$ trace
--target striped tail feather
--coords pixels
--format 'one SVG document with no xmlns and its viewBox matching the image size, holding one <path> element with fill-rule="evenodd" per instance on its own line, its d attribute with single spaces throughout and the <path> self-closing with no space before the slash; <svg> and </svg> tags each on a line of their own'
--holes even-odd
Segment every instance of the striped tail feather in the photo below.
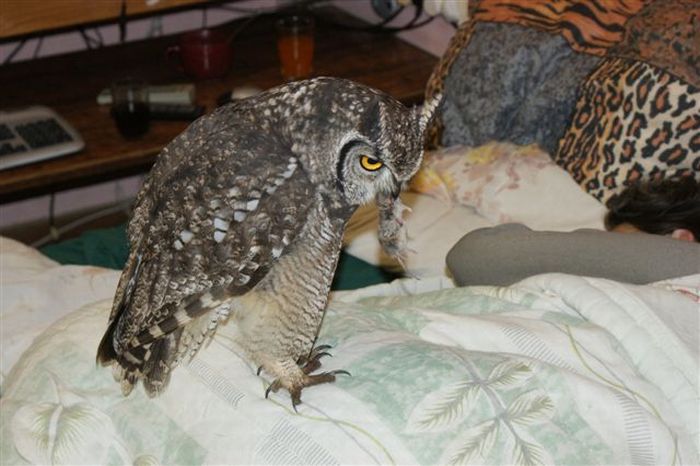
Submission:
<svg viewBox="0 0 700 466">
<path fill-rule="evenodd" d="M 127 396 L 132 391 L 138 380 L 142 380 L 145 391 L 149 397 L 154 397 L 163 392 L 169 383 L 171 370 L 173 366 L 173 362 L 176 358 L 178 342 L 182 333 L 182 328 L 154 342 L 147 345 L 126 350 L 113 361 L 113 374 L 116 381 L 120 382 L 123 395 Z"/>
<path fill-rule="evenodd" d="M 229 297 L 224 288 L 216 287 L 194 296 L 187 300 L 181 305 L 164 320 L 153 325 L 132 338 L 129 342 L 128 348 L 146 345 L 174 331 L 179 328 L 182 328 L 211 311 L 223 305 Z"/>
<path fill-rule="evenodd" d="M 216 288 L 198 294 L 184 302 L 164 320 L 153 325 L 132 338 L 121 350 L 115 349 L 114 334 L 119 321 L 119 316 L 113 320 L 101 342 L 98 350 L 97 361 L 103 365 L 113 364 L 113 373 L 116 380 L 121 383 L 122 392 L 125 396 L 129 394 L 138 380 L 142 380 L 145 390 L 149 396 L 157 396 L 167 387 L 172 369 L 180 359 L 180 341 L 185 327 L 201 317 L 225 304 L 228 296 L 224 289 Z M 201 338 L 197 341 L 200 343 L 205 339 Z"/>
</svg>

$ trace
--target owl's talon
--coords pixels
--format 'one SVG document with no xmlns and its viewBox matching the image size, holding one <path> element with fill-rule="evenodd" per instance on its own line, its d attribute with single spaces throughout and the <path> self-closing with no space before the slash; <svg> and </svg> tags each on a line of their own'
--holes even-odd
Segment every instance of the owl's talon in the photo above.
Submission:
<svg viewBox="0 0 700 466">
<path fill-rule="evenodd" d="M 295 412 L 298 413 L 297 408 L 298 405 L 302 403 L 301 400 L 301 388 L 297 388 L 299 389 L 293 390 L 290 393 L 291 400 L 292 402 L 292 406 Z"/>
<path fill-rule="evenodd" d="M 263 368 L 262 364 L 261 366 L 258 367 L 257 372 L 257 376 L 260 376 L 262 372 Z"/>
<path fill-rule="evenodd" d="M 309 361 L 313 360 L 316 361 L 321 359 L 322 357 L 327 356 L 332 357 L 332 354 L 328 352 L 327 352 L 324 351 L 316 353 L 311 359 L 310 357 Z"/>
<path fill-rule="evenodd" d="M 315 359 L 319 359 L 325 355 L 331 356 L 331 354 L 325 351 L 333 348 L 331 347 L 333 346 L 325 344 L 326 345 L 320 345 L 313 348 L 305 359 L 307 361 Z"/>
<path fill-rule="evenodd" d="M 310 355 L 314 353 L 315 352 L 329 350 L 327 349 L 332 349 L 332 345 L 326 344 L 322 345 L 319 345 L 314 347 L 310 353 Z"/>
<path fill-rule="evenodd" d="M 271 392 L 276 393 L 282 385 L 278 378 L 277 380 L 273 381 L 268 387 L 265 392 L 265 396 L 266 400 L 269 396 L 270 391 Z"/>
</svg>

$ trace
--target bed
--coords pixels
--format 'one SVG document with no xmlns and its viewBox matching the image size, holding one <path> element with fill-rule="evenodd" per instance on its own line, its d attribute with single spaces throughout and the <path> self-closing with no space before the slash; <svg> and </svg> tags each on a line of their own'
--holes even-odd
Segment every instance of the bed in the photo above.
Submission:
<svg viewBox="0 0 700 466">
<path fill-rule="evenodd" d="M 697 460 L 698 307 L 700 302 L 700 274 L 639 287 L 604 279 L 561 274 L 539 274 L 507 287 L 456 287 L 445 277 L 404 279 L 354 290 L 334 292 L 319 340 L 333 346 L 333 357 L 324 361 L 326 369 L 347 369 L 352 375 L 332 384 L 307 389 L 296 413 L 285 392 L 264 398 L 266 384 L 222 331 L 194 360 L 175 371 L 169 390 L 159 398 L 149 399 L 140 388 L 124 399 L 107 369 L 95 366 L 95 350 L 105 326 L 119 271 L 88 266 L 61 266 L 27 246 L 5 239 L 0 243 L 3 253 L 3 385 L 0 429 L 3 464 L 437 464 L 458 463 L 525 464 L 695 464 Z"/>
<path fill-rule="evenodd" d="M 566 231 L 583 227 L 600 229 L 603 208 L 537 148 L 490 143 L 477 149 L 453 148 L 432 155 L 440 164 L 428 164 L 417 181 L 417 191 L 404 194 L 405 201 L 414 208 L 407 221 L 414 253 L 408 260 L 409 278 L 333 293 L 319 341 L 332 345 L 333 358 L 324 359 L 324 368 L 349 370 L 351 377 L 339 377 L 338 382 L 305 390 L 302 404 L 295 413 L 286 392 L 263 397 L 268 380 L 259 376 L 223 330 L 196 358 L 176 371 L 166 394 L 150 400 L 140 388 L 124 399 L 109 370 L 95 365 L 95 350 L 105 326 L 120 271 L 91 265 L 61 265 L 41 252 L 10 239 L 0 238 L 2 257 L 2 398 L 0 402 L 3 464 L 536 464 L 695 464 L 698 460 L 698 373 L 700 273 L 640 286 L 607 279 L 557 273 L 538 274 L 508 286 L 456 287 L 445 268 L 445 253 L 467 231 L 515 220 L 535 228 Z M 346 268 L 338 273 L 362 273 L 393 264 L 376 247 L 375 211 L 361 210 L 351 222 L 345 251 L 364 258 L 359 269 Z M 444 157 L 452 157 L 449 167 L 479 162 L 484 184 L 458 178 L 458 186 L 470 185 L 471 207 L 435 179 L 435 171 L 445 169 Z M 578 212 L 568 219 L 554 208 L 552 217 L 527 210 L 543 201 L 538 185 L 550 186 Z"/>
<path fill-rule="evenodd" d="M 629 280 L 605 278 L 606 274 L 538 273 L 505 285 L 462 286 L 446 266 L 446 257 L 467 234 L 510 222 L 561 234 L 583 229 L 602 233 L 605 203 L 630 177 L 619 165 L 612 176 L 598 158 L 583 165 L 574 163 L 558 144 L 572 130 L 554 120 L 583 110 L 577 85 L 591 85 L 585 78 L 606 60 L 609 48 L 631 54 L 621 38 L 597 34 L 570 37 L 553 27 L 556 18 L 539 21 L 513 14 L 506 6 L 517 2 L 482 2 L 470 5 L 471 20 L 462 25 L 426 92 L 445 92 L 447 101 L 434 132 L 436 144 L 402 200 L 413 209 L 406 217 L 412 254 L 407 259 L 405 273 L 381 252 L 376 238 L 376 210 L 370 206 L 360 209 L 348 225 L 342 262 L 318 342 L 331 345 L 333 357 L 323 359 L 324 369 L 346 369 L 352 376 L 338 376 L 337 383 L 308 388 L 295 412 L 286 391 L 264 396 L 269 381 L 241 355 L 225 325 L 196 357 L 175 371 L 168 390 L 158 398 L 148 398 L 140 387 L 124 398 L 108 370 L 95 364 L 95 350 L 104 330 L 126 248 L 121 227 L 40 251 L 6 238 L 0 238 L 2 308 L 0 316 L 2 395 L 0 402 L 0 451 L 5 464 L 698 464 L 700 447 L 698 371 L 700 361 L 700 271 L 633 286 Z M 493 39 L 496 33 L 503 44 L 519 43 L 510 34 L 527 34 L 540 45 L 512 52 L 520 65 L 536 55 L 574 66 L 576 73 L 551 72 L 565 93 L 539 88 L 540 101 L 506 121 L 493 94 L 480 123 L 470 122 L 462 104 L 474 105 L 473 83 L 461 88 L 474 59 Z M 648 10 L 620 10 L 603 24 L 646 24 Z M 550 25 L 549 36 L 525 29 L 530 23 Z M 653 172 L 653 157 L 643 160 L 645 174 Z M 559 19 L 571 21 L 572 11 L 563 10 Z M 544 81 L 534 72 L 529 83 Z M 469 253 L 457 258 L 469 265 Z"/>
</svg>

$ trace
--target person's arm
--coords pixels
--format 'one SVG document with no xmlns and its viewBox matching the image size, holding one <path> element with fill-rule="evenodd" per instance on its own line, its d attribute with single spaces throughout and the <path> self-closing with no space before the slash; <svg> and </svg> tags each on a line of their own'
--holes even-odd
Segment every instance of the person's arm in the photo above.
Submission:
<svg viewBox="0 0 700 466">
<path fill-rule="evenodd" d="M 462 237 L 447 254 L 447 265 L 458 285 L 508 285 L 533 275 L 554 272 L 606 278 L 629 283 L 643 284 L 665 279 L 700 273 L 700 245 L 651 234 L 641 233 L 624 234 L 593 230 L 578 230 L 571 232 L 533 231 L 521 224 L 506 224 L 494 227 L 475 230 Z"/>
</svg>

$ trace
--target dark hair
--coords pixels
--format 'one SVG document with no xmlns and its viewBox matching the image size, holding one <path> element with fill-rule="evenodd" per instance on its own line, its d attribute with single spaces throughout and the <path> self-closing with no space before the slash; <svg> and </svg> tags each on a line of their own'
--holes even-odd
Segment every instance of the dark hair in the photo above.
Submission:
<svg viewBox="0 0 700 466">
<path fill-rule="evenodd" d="M 610 230 L 623 223 L 628 223 L 647 233 L 664 235 L 672 233 L 675 229 L 686 229 L 692 232 L 697 241 L 700 241 L 700 183 L 691 176 L 686 176 L 679 179 L 671 179 L 652 182 L 640 183 L 626 188 L 622 193 L 608 201 L 609 210 L 605 219 L 606 228 Z"/>
</svg>

